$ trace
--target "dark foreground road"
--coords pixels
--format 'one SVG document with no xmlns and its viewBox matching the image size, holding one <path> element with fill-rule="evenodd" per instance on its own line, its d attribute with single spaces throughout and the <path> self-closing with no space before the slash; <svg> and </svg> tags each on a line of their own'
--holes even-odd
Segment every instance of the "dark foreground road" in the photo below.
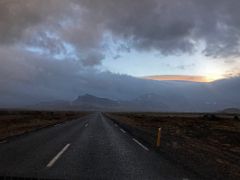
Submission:
<svg viewBox="0 0 240 180">
<path fill-rule="evenodd" d="M 83 118 L 38 131 L 13 139 L 8 142 L 2 142 L 0 145 L 0 177 L 4 176 L 27 177 L 62 179 L 135 179 L 161 179 L 165 180 L 172 179 L 186 180 L 197 179 L 195 175 L 168 161 L 152 150 L 148 148 L 129 135 L 122 129 L 114 124 L 100 113 L 96 113 Z"/>
</svg>

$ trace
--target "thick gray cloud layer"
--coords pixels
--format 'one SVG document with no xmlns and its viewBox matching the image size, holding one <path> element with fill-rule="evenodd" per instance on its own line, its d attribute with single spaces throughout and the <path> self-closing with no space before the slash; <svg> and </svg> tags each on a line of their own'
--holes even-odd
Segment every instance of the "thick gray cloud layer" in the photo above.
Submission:
<svg viewBox="0 0 240 180">
<path fill-rule="evenodd" d="M 239 55 L 240 25 L 240 15 L 239 11 L 240 3 L 238 0 L 180 0 L 131 0 L 124 0 L 119 1 L 109 0 L 11 0 L 0 0 L 0 44 L 19 42 L 29 38 L 36 38 L 34 32 L 46 32 L 47 30 L 54 33 L 63 40 L 71 44 L 77 49 L 79 53 L 87 52 L 87 56 L 101 49 L 101 44 L 106 33 L 110 33 L 114 38 L 128 41 L 132 48 L 147 51 L 153 49 L 157 50 L 163 53 L 192 52 L 200 42 L 206 44 L 205 53 L 212 56 L 224 56 Z M 98 57 L 100 61 L 102 55 Z"/>
<path fill-rule="evenodd" d="M 108 72 L 99 72 L 90 67 L 82 67 L 82 64 L 77 61 L 71 60 L 65 60 L 57 61 L 46 58 L 30 53 L 23 54 L 21 49 L 13 48 L 7 52 L 3 50 L 0 51 L 2 59 L 0 69 L 0 107 L 21 107 L 48 101 L 63 100 L 69 101 L 73 100 L 79 95 L 87 93 L 102 97 L 123 100 L 131 100 L 140 96 L 149 94 L 154 97 L 147 102 L 150 104 L 155 101 L 163 103 L 173 111 L 214 111 L 223 109 L 229 107 L 240 107 L 239 95 L 240 85 L 240 78 L 229 79 L 207 84 L 203 83 L 177 82 L 164 82 L 139 79 L 124 75 L 119 75 Z"/>
<path fill-rule="evenodd" d="M 146 85 L 147 89 L 141 89 L 143 81 L 126 76 L 115 75 L 110 73 L 101 73 L 95 69 L 95 65 L 99 65 L 104 58 L 110 45 L 106 40 L 109 36 L 120 45 L 116 48 L 116 52 L 135 50 L 142 51 L 158 51 L 164 54 L 181 53 L 190 53 L 200 46 L 204 46 L 204 54 L 211 56 L 219 56 L 223 57 L 240 55 L 240 19 L 240 0 L 164 0 L 88 0 L 0 0 L 0 96 L 2 102 L 34 102 L 45 99 L 69 99 L 86 92 L 113 97 L 128 98 L 133 95 L 138 95 L 160 90 L 164 83 L 159 86 L 154 84 L 160 82 L 152 82 Z"/>
<path fill-rule="evenodd" d="M 200 0 L 180 0 L 134 0 L 130 1 L 126 0 L 119 1 L 105 0 L 92 1 L 86 0 L 81 0 L 81 4 L 87 8 L 90 19 L 90 22 L 93 18 L 96 21 L 101 22 L 114 34 L 121 38 L 132 39 L 132 43 L 133 47 L 143 50 L 156 49 L 164 53 L 181 52 L 191 52 L 195 47 L 197 43 L 201 42 L 206 43 L 205 53 L 209 55 L 218 56 L 239 55 L 239 37 L 240 33 L 239 28 L 240 24 L 239 13 L 240 2 L 237 0 Z"/>
</svg>

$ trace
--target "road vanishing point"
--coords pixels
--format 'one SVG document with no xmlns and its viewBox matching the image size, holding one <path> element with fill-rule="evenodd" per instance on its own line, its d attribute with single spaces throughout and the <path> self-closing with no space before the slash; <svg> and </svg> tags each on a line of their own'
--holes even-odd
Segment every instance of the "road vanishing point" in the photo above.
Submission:
<svg viewBox="0 0 240 180">
<path fill-rule="evenodd" d="M 0 177 L 15 177 L 43 179 L 117 179 L 121 180 L 126 179 L 136 179 L 177 180 L 187 180 L 198 179 L 194 173 L 190 172 L 178 165 L 164 158 L 161 154 L 156 152 L 142 143 L 135 137 L 133 137 L 120 127 L 101 113 L 94 113 L 81 118 L 33 132 L 14 138 L 0 144 Z"/>
</svg>

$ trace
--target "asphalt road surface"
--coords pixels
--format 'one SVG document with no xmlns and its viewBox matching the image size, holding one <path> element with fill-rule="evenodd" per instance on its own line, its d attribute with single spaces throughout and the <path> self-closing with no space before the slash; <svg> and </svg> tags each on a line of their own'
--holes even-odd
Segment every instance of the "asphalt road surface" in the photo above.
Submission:
<svg viewBox="0 0 240 180">
<path fill-rule="evenodd" d="M 82 118 L 48 128 L 44 129 L 11 139 L 7 142 L 0 142 L 0 177 L 6 176 L 17 177 L 30 177 L 56 179 L 146 179 L 168 180 L 173 179 L 186 180 L 197 179 L 194 174 L 175 164 L 165 159 L 160 155 L 137 140 L 100 113 L 95 113 Z"/>
</svg>

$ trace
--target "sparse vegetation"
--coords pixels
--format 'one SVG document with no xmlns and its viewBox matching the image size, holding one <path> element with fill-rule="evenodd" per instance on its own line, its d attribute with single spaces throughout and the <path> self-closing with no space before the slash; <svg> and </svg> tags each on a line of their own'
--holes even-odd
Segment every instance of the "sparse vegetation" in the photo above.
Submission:
<svg viewBox="0 0 240 180">
<path fill-rule="evenodd" d="M 211 179 L 240 179 L 240 122 L 236 115 L 216 114 L 204 114 L 156 113 L 108 113 L 107 115 L 122 126 L 131 133 L 146 142 L 153 147 L 155 148 L 157 127 L 162 127 L 162 135 L 160 148 L 156 150 L 175 162 L 193 170 L 204 178 Z"/>
<path fill-rule="evenodd" d="M 24 133 L 38 128 L 44 127 L 58 123 L 78 118 L 83 116 L 87 114 L 87 112 L 55 111 L 28 111 L 20 110 L 22 111 L 16 110 L 0 110 L 0 140 L 5 138 L 11 136 Z"/>
</svg>

